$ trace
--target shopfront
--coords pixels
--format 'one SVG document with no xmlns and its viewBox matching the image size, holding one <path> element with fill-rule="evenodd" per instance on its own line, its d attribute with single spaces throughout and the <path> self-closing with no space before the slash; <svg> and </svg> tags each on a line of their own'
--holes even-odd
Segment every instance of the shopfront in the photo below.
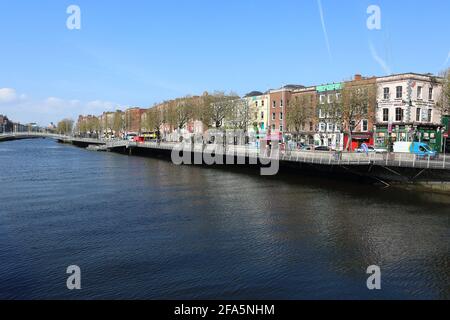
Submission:
<svg viewBox="0 0 450 320">
<path fill-rule="evenodd" d="M 391 151 L 394 143 L 398 141 L 409 142 L 413 142 L 413 141 L 426 143 L 434 150 L 441 152 L 442 148 L 442 135 L 441 126 L 433 125 L 423 125 L 419 126 L 415 125 L 377 125 L 374 134 L 375 146 L 386 148 Z"/>
<path fill-rule="evenodd" d="M 351 143 L 349 147 L 349 151 L 354 151 L 359 148 L 360 148 L 362 144 L 371 145 L 369 146 L 374 145 L 374 142 L 373 133 L 354 133 L 352 136 Z M 349 136 L 346 134 L 344 137 L 344 148 L 348 145 L 349 141 Z"/>
</svg>

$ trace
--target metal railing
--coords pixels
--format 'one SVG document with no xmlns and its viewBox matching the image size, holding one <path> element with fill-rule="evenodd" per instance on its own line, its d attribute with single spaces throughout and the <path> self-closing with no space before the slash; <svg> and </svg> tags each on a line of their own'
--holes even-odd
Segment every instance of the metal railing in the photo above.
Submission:
<svg viewBox="0 0 450 320">
<path fill-rule="evenodd" d="M 69 138 L 69 136 L 62 135 L 58 134 L 49 133 L 41 132 L 10 132 L 8 133 L 0 133 L 0 139 L 3 138 L 12 138 L 19 137 L 17 138 L 24 137 L 42 137 L 55 138 L 60 139 Z"/>
<path fill-rule="evenodd" d="M 287 161 L 327 165 L 374 165 L 390 167 L 403 167 L 418 168 L 441 169 L 450 169 L 450 157 L 442 155 L 436 158 L 429 156 L 419 156 L 414 154 L 402 153 L 373 153 L 329 152 L 303 151 L 295 150 L 278 151 L 278 154 L 271 153 L 269 149 L 258 149 L 254 147 L 229 145 L 225 147 L 218 145 L 196 144 L 184 144 L 180 150 L 199 152 L 211 152 L 212 148 L 215 154 L 221 155 L 236 156 L 255 158 L 269 158 Z M 137 143 L 135 142 L 128 142 L 127 147 L 132 147 L 151 148 L 163 150 L 171 150 L 176 146 L 181 146 L 176 143 L 160 142 L 162 143 L 152 142 Z"/>
<path fill-rule="evenodd" d="M 389 167 L 406 167 L 424 169 L 439 169 L 450 170 L 450 158 L 443 154 L 436 158 L 429 156 L 419 156 L 414 154 L 404 153 L 374 153 L 328 152 L 311 151 L 289 150 L 277 150 L 273 152 L 269 149 L 259 149 L 250 146 L 234 145 L 194 144 L 184 143 L 182 146 L 183 150 L 203 153 L 204 152 L 213 152 L 218 155 L 254 158 L 272 159 L 286 161 L 326 165 L 375 165 Z M 134 147 L 146 148 L 164 150 L 170 151 L 181 144 L 170 142 L 134 142 L 126 140 L 112 140 L 89 138 L 81 138 L 49 133 L 35 132 L 19 132 L 15 133 L 1 133 L 0 138 L 29 137 L 43 137 L 97 144 L 105 144 L 107 148 L 116 148 L 123 147 L 127 148 Z"/>
</svg>

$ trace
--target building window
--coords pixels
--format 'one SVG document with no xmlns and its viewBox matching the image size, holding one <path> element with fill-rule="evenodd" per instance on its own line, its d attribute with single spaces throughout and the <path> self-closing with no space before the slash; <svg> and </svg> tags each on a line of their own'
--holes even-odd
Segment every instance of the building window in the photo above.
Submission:
<svg viewBox="0 0 450 320">
<path fill-rule="evenodd" d="M 422 86 L 418 86 L 417 91 L 417 99 L 422 99 L 422 94 L 423 90 Z"/>
<path fill-rule="evenodd" d="M 429 100 L 433 100 L 433 88 L 431 88 L 433 87 L 429 88 Z"/>
<path fill-rule="evenodd" d="M 432 122 L 432 109 L 429 109 L 428 112 L 428 122 Z"/>
<path fill-rule="evenodd" d="M 256 101 L 255 104 L 256 107 L 258 107 L 258 101 Z"/>
<path fill-rule="evenodd" d="M 416 111 L 416 122 L 421 122 L 421 108 L 417 108 Z"/>
<path fill-rule="evenodd" d="M 274 123 L 272 126 L 272 129 L 274 132 L 276 127 Z"/>
<path fill-rule="evenodd" d="M 340 101 L 341 97 L 341 93 L 336 93 L 336 101 Z"/>
<path fill-rule="evenodd" d="M 332 95 L 328 95 L 327 100 L 330 105 L 333 101 L 332 102 L 333 96 Z"/>
<path fill-rule="evenodd" d="M 320 104 L 324 104 L 325 102 L 325 95 L 320 95 L 319 99 L 320 103 Z"/>
<path fill-rule="evenodd" d="M 276 101 L 273 101 L 273 108 L 276 108 Z"/>
<path fill-rule="evenodd" d="M 265 103 L 263 99 L 261 102 L 261 104 L 264 108 Z"/>
<path fill-rule="evenodd" d="M 283 99 L 281 99 L 280 102 L 280 107 L 283 107 Z"/>
<path fill-rule="evenodd" d="M 325 132 L 326 130 L 326 124 L 324 123 L 320 123 L 319 127 L 319 131 L 321 132 Z"/>
<path fill-rule="evenodd" d="M 275 120 L 276 118 L 276 113 L 272 113 L 272 120 Z"/>
<path fill-rule="evenodd" d="M 310 132 L 314 131 L 314 126 L 313 122 L 310 122 L 309 124 L 310 130 L 308 131 L 312 131 Z"/>
<path fill-rule="evenodd" d="M 327 131 L 329 132 L 333 132 L 334 130 L 334 125 L 332 123 L 328 123 L 327 127 Z"/>
<path fill-rule="evenodd" d="M 384 108 L 383 111 L 383 120 L 384 122 L 388 122 L 389 120 L 389 110 L 388 108 Z"/>
<path fill-rule="evenodd" d="M 368 130 L 368 120 L 363 120 L 362 123 L 362 130 L 363 132 L 367 132 Z"/>
<path fill-rule="evenodd" d="M 280 112 L 280 120 L 283 120 L 283 112 Z"/>
<path fill-rule="evenodd" d="M 402 108 L 396 108 L 396 118 L 395 118 L 397 122 L 402 122 L 403 120 L 403 118 L 404 112 Z"/>
<path fill-rule="evenodd" d="M 319 109 L 319 118 L 321 118 L 321 119 L 326 117 L 324 115 L 322 109 Z"/>
<path fill-rule="evenodd" d="M 396 97 L 397 99 L 401 99 L 402 97 L 403 91 L 403 87 L 401 86 L 397 86 L 396 89 Z"/>
<path fill-rule="evenodd" d="M 283 132 L 283 127 L 284 126 L 280 125 L 280 130 L 279 128 L 280 132 Z"/>
<path fill-rule="evenodd" d="M 261 118 L 263 121 L 264 117 L 264 112 L 261 112 Z"/>
<path fill-rule="evenodd" d="M 384 100 L 389 100 L 390 98 L 390 88 L 384 88 L 384 91 L 383 96 Z"/>
</svg>

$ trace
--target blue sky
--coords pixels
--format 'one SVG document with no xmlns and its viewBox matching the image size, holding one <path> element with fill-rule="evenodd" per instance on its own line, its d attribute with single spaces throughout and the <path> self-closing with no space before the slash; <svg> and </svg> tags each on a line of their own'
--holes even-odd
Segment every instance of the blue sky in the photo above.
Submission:
<svg viewBox="0 0 450 320">
<path fill-rule="evenodd" d="M 400 0 L 321 0 L 324 22 L 329 43 L 328 48 L 319 10 L 319 0 L 276 1 L 260 0 L 215 0 L 169 1 L 133 0 L 124 1 L 50 0 L 42 1 L 0 0 L 0 25 L 1 35 L 0 66 L 0 112 L 17 121 L 26 122 L 36 121 L 43 124 L 66 117 L 74 118 L 81 113 L 99 113 L 119 107 L 136 106 L 148 107 L 163 100 L 185 95 L 217 90 L 234 91 L 242 95 L 253 90 L 263 91 L 287 84 L 313 85 L 344 80 L 357 73 L 370 76 L 404 72 L 435 73 L 449 66 L 450 43 L 449 0 L 410 1 Z M 76 3 L 81 9 L 81 30 L 66 29 L 67 7 Z M 366 26 L 368 6 L 373 4 L 381 8 L 381 30 L 369 30 Z"/>
</svg>

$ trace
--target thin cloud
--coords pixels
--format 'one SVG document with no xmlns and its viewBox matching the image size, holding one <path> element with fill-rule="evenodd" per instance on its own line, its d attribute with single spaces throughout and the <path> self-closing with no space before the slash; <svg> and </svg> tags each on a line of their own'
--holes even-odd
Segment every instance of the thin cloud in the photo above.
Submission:
<svg viewBox="0 0 450 320">
<path fill-rule="evenodd" d="M 4 114 L 14 121 L 25 123 L 36 122 L 41 125 L 46 125 L 52 122 L 56 122 L 64 118 L 71 118 L 76 120 L 79 114 L 86 114 L 99 115 L 105 111 L 114 111 L 118 109 L 124 109 L 125 107 L 113 102 L 100 100 L 87 101 L 85 102 L 74 99 L 70 100 L 52 96 L 44 99 L 32 99 L 23 94 L 18 94 L 16 90 L 11 88 L 0 88 L 0 114 Z"/>
<path fill-rule="evenodd" d="M 330 44 L 327 30 L 325 22 L 323 9 L 321 0 L 317 0 L 321 20 L 322 28 L 324 34 L 326 45 L 328 52 L 330 60 L 330 63 L 332 60 L 332 56 Z"/>
<path fill-rule="evenodd" d="M 450 60 L 450 50 L 446 59 L 441 68 L 443 69 L 443 68 L 447 67 Z"/>
<path fill-rule="evenodd" d="M 392 74 L 391 70 L 387 63 L 379 56 L 372 42 L 369 42 L 369 44 L 371 52 L 373 58 L 381 67 L 382 68 L 386 75 L 388 75 Z"/>
<path fill-rule="evenodd" d="M 9 88 L 0 88 L 0 104 L 9 103 L 13 102 L 17 100 L 17 94 L 15 89 Z"/>
</svg>

